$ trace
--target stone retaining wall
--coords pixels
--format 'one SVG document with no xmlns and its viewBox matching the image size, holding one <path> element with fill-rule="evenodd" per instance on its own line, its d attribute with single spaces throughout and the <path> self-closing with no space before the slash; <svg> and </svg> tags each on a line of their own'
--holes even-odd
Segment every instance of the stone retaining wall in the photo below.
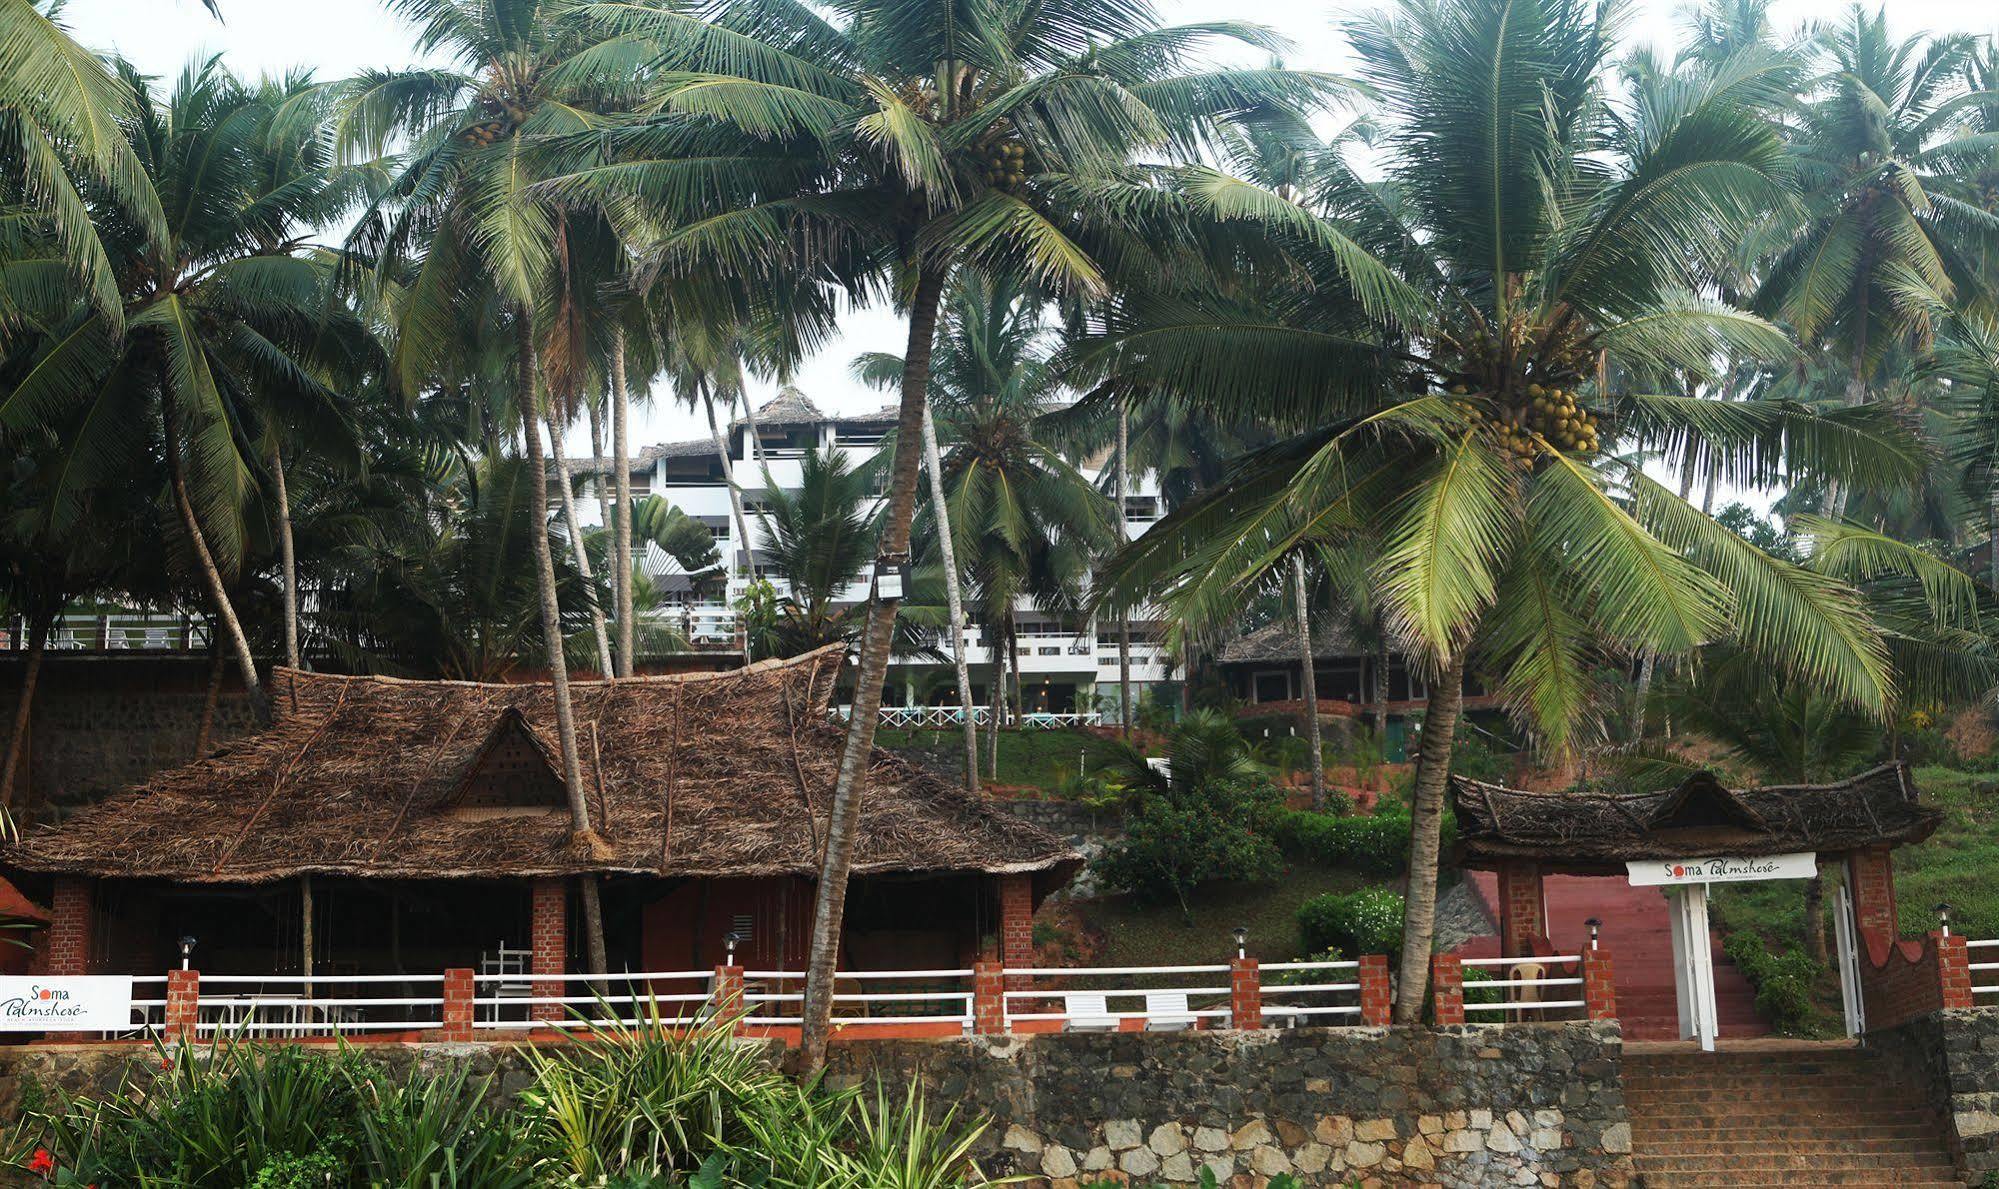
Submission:
<svg viewBox="0 0 1999 1189">
<path fill-rule="evenodd" d="M 1287 1172 L 1307 1186 L 1621 1186 L 1630 1184 L 1630 1136 L 1620 1081 L 1621 1040 L 1616 1025 L 1576 1023 L 1427 1029 L 1314 1028 L 1249 1032 L 1075 1034 L 839 1043 L 832 1047 L 828 1079 L 839 1085 L 884 1078 L 890 1085 L 922 1084 L 935 1104 L 993 1118 L 981 1148 L 986 1171 L 1034 1174 L 1045 1189 L 1071 1189 L 1100 1180 L 1186 1186 L 1208 1167 L 1223 1186 L 1252 1187 Z M 55 1089 L 108 1094 L 126 1072 L 154 1060 L 143 1045 L 0 1048 L 0 1117 Z M 504 1045 L 371 1045 L 371 1053 L 391 1067 L 471 1062 L 474 1074 L 497 1072 L 501 1094 L 517 1093 L 528 1081 L 516 1051 Z"/>
<path fill-rule="evenodd" d="M 1620 1186 L 1630 1181 L 1630 1135 L 1620 1082 L 1621 1038 L 1615 1023 L 1424 1029 L 1311 1028 L 1285 1031 L 1081 1034 L 837 1045 L 830 1076 L 851 1080 L 875 1076 L 922 1082 L 941 1100 L 993 1117 L 987 1141 L 992 1170 L 1040 1174 L 1053 1189 L 1112 1179 L 1138 1184 L 1192 1185 L 1207 1167 L 1221 1184 L 1249 1186 L 1286 1172 L 1308 1185 Z"/>
<path fill-rule="evenodd" d="M 1999 1008 L 1943 1010 L 1894 1027 L 1867 1033 L 1865 1044 L 1899 1065 L 1908 1084 L 1929 1087 L 1931 1099 L 1960 1167 L 1974 1176 L 1999 1171 Z"/>
</svg>

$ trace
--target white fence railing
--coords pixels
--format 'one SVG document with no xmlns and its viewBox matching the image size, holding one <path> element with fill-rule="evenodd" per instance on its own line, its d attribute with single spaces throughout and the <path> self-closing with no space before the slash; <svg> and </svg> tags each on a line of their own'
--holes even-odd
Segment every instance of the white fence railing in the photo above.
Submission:
<svg viewBox="0 0 1999 1189">
<path fill-rule="evenodd" d="M 1358 1001 L 1360 964 L 1356 961 L 1302 962 L 1262 963 L 1259 972 L 1262 976 L 1262 1012 L 1265 1017 L 1287 1018 L 1294 1023 L 1301 1018 L 1320 1016 L 1359 1016 L 1362 1010 Z M 1305 981 L 1298 982 L 1283 981 L 1288 976 L 1296 976 Z M 1342 1001 L 1349 996 L 1355 997 L 1351 1003 Z M 1269 976 L 1274 972 L 1279 976 L 1274 980 Z"/>
<path fill-rule="evenodd" d="M 1230 1020 L 1229 965 L 1204 964 L 1179 966 L 1058 968 L 1008 967 L 1003 972 L 1008 980 L 1039 984 L 1023 990 L 1011 987 L 1004 992 L 1005 1019 L 1009 1028 L 1017 1021 L 1057 1022 L 1067 1031 L 1117 1031 L 1125 1020 L 1143 1021 L 1147 1030 L 1181 1030 L 1199 1026 L 1199 1020 Z M 1189 976 L 1218 976 L 1221 985 L 1171 985 L 1156 987 L 1129 985 L 1139 979 L 1163 979 L 1170 983 L 1184 983 Z M 1040 980 L 1064 980 L 1059 988 Z M 1135 1002 L 1143 1007 L 1118 1006 Z"/>
<path fill-rule="evenodd" d="M 948 968 L 931 970 L 842 972 L 835 974 L 832 1012 L 835 1028 L 843 1030 L 891 1025 L 940 1024 L 971 1032 L 974 1021 L 973 969 Z M 744 1024 L 750 1026 L 791 1026 L 801 1023 L 805 973 L 799 972 L 748 970 L 744 973 Z"/>
<path fill-rule="evenodd" d="M 878 710 L 880 726 L 901 729 L 943 729 L 961 726 L 965 720 L 966 709 L 958 706 L 932 707 L 883 707 Z M 1069 713 L 1034 712 L 1021 714 L 1011 720 L 1010 727 L 1020 730 L 1041 731 L 1103 725 L 1103 715 L 1100 711 Z M 973 707 L 970 712 L 973 723 L 983 725 L 990 721 L 990 707 Z M 847 722 L 853 712 L 850 704 L 833 707 L 831 714 L 836 721 Z"/>
<path fill-rule="evenodd" d="M 1528 1018 L 1530 1013 L 1539 1013 L 1543 1019 L 1547 1012 L 1586 1008 L 1586 1001 L 1582 996 L 1581 954 L 1523 957 L 1465 958 L 1460 962 L 1465 969 L 1507 968 L 1508 977 L 1478 981 L 1464 980 L 1465 1012 L 1512 1012 L 1516 1020 Z M 1474 1001 L 1474 996 L 1487 990 L 1501 993 L 1498 1002 Z M 1539 967 L 1544 974 L 1513 977 L 1515 972 Z M 1574 968 L 1575 975 L 1544 973 L 1565 968 Z M 1544 992 L 1562 988 L 1562 997 L 1548 997 Z"/>
<path fill-rule="evenodd" d="M 1980 955 L 1979 951 L 1991 952 L 1999 949 L 1999 939 L 1967 940 L 1965 944 L 1968 958 L 1967 969 L 1971 979 L 1973 995 L 1999 995 L 1999 959 L 1976 960 Z"/>
<path fill-rule="evenodd" d="M 325 975 L 307 980 L 304 976 L 206 975 L 201 978 L 195 1029 L 202 1034 L 220 1032 L 254 1038 L 277 1038 L 387 1031 L 418 1031 L 443 1027 L 442 974 Z M 393 994 L 398 989 L 416 994 Z"/>
<path fill-rule="evenodd" d="M 638 973 L 537 975 L 516 973 L 475 975 L 473 1029 L 477 1030 L 524 1030 L 556 1024 L 579 1027 L 641 1026 L 657 1021 L 704 1020 L 712 1016 L 713 970 Z M 561 993 L 553 995 L 536 993 L 547 985 L 557 987 Z"/>
</svg>

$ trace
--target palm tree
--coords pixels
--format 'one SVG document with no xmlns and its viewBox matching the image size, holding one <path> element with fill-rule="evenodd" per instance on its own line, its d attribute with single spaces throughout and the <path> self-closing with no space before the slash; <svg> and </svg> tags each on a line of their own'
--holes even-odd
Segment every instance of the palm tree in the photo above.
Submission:
<svg viewBox="0 0 1999 1189">
<path fill-rule="evenodd" d="M 1256 109 L 1311 104 L 1342 88 L 1334 79 L 1277 69 L 1187 70 L 1195 55 L 1216 38 L 1275 47 L 1267 32 L 1234 22 L 1164 29 L 1143 1 L 1106 7 L 1072 2 L 941 10 L 903 0 L 862 0 L 828 16 L 804 6 L 721 0 L 703 21 L 673 9 L 604 5 L 594 10 L 626 44 L 648 44 L 656 70 L 647 116 L 604 139 L 611 160 L 582 167 L 558 186 L 644 207 L 665 230 L 656 247 L 675 269 L 869 292 L 892 292 L 910 315 L 895 456 L 890 472 L 881 557 L 905 557 L 919 471 L 922 415 L 939 306 L 954 270 L 965 264 L 1024 275 L 1053 290 L 1093 296 L 1106 290 L 1106 269 L 1147 260 L 1147 245 L 1113 241 L 1130 208 L 1087 193 L 1094 185 L 1144 195 L 1141 161 L 1188 157 L 1213 140 L 1222 126 Z M 861 645 L 857 696 L 835 791 L 815 920 L 804 1024 L 803 1065 L 817 1068 L 828 1031 L 831 977 L 883 677 L 892 643 L 896 599 L 876 598 Z"/>
<path fill-rule="evenodd" d="M 1160 581 L 1180 615 L 1208 623 L 1299 546 L 1360 546 L 1376 551 L 1368 582 L 1401 650 L 1432 673 L 1416 788 L 1397 1020 L 1417 1019 L 1427 988 L 1443 798 L 1466 670 L 1474 661 L 1548 750 L 1561 753 L 1592 734 L 1602 703 L 1597 672 L 1647 650 L 1671 657 L 1720 637 L 1872 714 L 1883 713 L 1892 695 L 1887 653 L 1854 590 L 1757 551 L 1605 445 L 1660 446 L 1700 433 L 1733 476 L 1780 480 L 1812 465 L 1835 477 L 1891 481 L 1913 473 L 1919 451 L 1872 409 L 1821 417 L 1791 406 L 1730 404 L 1647 392 L 1642 376 L 1701 373 L 1728 349 L 1751 359 L 1783 354 L 1786 342 L 1768 323 L 1694 291 L 1754 220 L 1784 201 L 1785 155 L 1766 118 L 1772 71 L 1742 67 L 1656 96 L 1642 109 L 1621 111 L 1602 83 L 1614 41 L 1596 10 L 1558 3 L 1453 0 L 1414 4 L 1349 26 L 1353 44 L 1384 104 L 1388 184 L 1368 185 L 1332 161 L 1302 211 L 1272 195 L 1249 211 L 1286 237 L 1307 286 L 1278 285 L 1250 303 L 1214 293 L 1131 292 L 1074 355 L 1084 381 L 1110 376 L 1294 428 L 1293 436 L 1247 457 L 1227 478 L 1130 546 L 1111 575 L 1127 593 Z M 1332 220 L 1352 231 L 1390 278 L 1365 270 Z"/>
<path fill-rule="evenodd" d="M 1845 361 L 1844 400 L 1863 404 L 1882 360 L 1898 346 L 1925 345 L 1933 333 L 1932 312 L 1990 282 L 1978 275 L 1980 253 L 1999 241 L 1999 217 L 1962 197 L 1951 176 L 1979 153 L 1955 142 L 1954 133 L 1969 123 L 1981 105 L 1999 104 L 1999 94 L 1968 92 L 1963 80 L 1979 41 L 1969 35 L 1893 40 L 1883 8 L 1870 15 L 1857 3 L 1819 38 L 1823 60 L 1815 97 L 1803 107 L 1793 155 L 1804 196 L 1804 216 L 1771 220 L 1778 239 L 1756 300 L 1757 307 L 1792 326 L 1803 342 L 1837 349 Z M 1837 517 L 1844 498 L 1835 486 L 1827 491 L 1826 507 Z"/>
<path fill-rule="evenodd" d="M 302 241 L 332 200 L 316 179 L 299 180 L 281 127 L 294 84 L 249 88 L 211 61 L 191 65 L 164 96 L 127 66 L 120 67 L 139 115 L 126 126 L 153 202 L 173 212 L 161 236 L 107 208 L 97 218 L 122 299 L 115 315 L 83 302 L 52 301 L 33 281 L 37 265 L 55 265 L 57 244 L 42 236 L 15 262 L 6 279 L 6 301 L 37 316 L 6 342 L 9 359 L 34 362 L 0 407 L 0 429 L 62 434 L 70 456 L 52 496 L 58 529 L 74 528 L 79 504 L 95 487 L 124 482 L 143 460 L 163 455 L 179 529 L 253 701 L 262 699 L 252 648 L 229 592 L 245 557 L 247 520 L 265 461 L 245 446 L 287 422 L 324 428 L 343 401 L 322 381 L 364 365 L 373 347 L 364 327 L 333 295 L 334 264 Z"/>
<path fill-rule="evenodd" d="M 793 492 L 769 483 L 763 522 L 765 547 L 770 551 L 772 568 L 785 578 L 787 589 L 780 605 L 781 620 L 774 625 L 766 646 L 758 647 L 759 654 L 790 656 L 851 637 L 860 629 L 858 607 L 844 601 L 847 590 L 865 577 L 879 532 L 879 515 L 870 466 L 854 467 L 841 453 L 814 451 L 803 456 L 800 486 Z"/>
<path fill-rule="evenodd" d="M 544 178 L 539 144 L 599 128 L 602 115 L 633 95 L 633 66 L 628 57 L 596 52 L 603 45 L 566 0 L 506 0 L 470 7 L 443 0 L 394 0 L 392 8 L 418 25 L 417 50 L 447 59 L 450 66 L 363 74 L 343 87 L 341 132 L 348 146 L 377 154 L 398 135 L 409 143 L 381 197 L 364 212 L 349 245 L 389 274 L 409 273 L 398 321 L 397 374 L 403 389 L 414 392 L 460 370 L 460 310 L 491 307 L 498 330 L 508 336 L 509 385 L 530 469 L 548 474 L 540 428 L 549 411 L 541 398 L 551 389 L 565 400 L 587 368 L 588 350 L 579 331 L 587 276 L 571 266 L 572 255 L 610 241 L 599 214 L 563 204 L 534 186 Z M 607 857 L 610 845 L 593 830 L 582 782 L 553 552 L 546 533 L 532 533 L 544 643 L 553 690 L 563 775 L 575 845 L 593 856 Z M 598 882 L 580 880 L 591 971 L 601 973 L 606 966 Z M 547 486 L 536 484 L 531 501 L 534 523 L 547 524 Z"/>
</svg>

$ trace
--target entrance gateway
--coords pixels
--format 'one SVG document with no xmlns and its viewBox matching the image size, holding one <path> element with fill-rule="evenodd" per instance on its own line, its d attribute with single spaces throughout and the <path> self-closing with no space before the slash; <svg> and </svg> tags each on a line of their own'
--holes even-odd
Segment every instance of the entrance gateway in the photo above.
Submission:
<svg viewBox="0 0 1999 1189">
<path fill-rule="evenodd" d="M 1832 784 L 1728 788 L 1712 773 L 1697 773 L 1676 787 L 1645 793 L 1520 790 L 1454 776 L 1449 793 L 1458 828 L 1458 858 L 1463 867 L 1496 873 L 1501 957 L 1543 957 L 1577 952 L 1585 937 L 1550 937 L 1543 881 L 1545 874 L 1621 878 L 1633 886 L 1662 888 L 1669 897 L 1674 988 L 1679 1036 L 1712 1050 L 1717 1030 L 1714 968 L 1708 918 L 1708 888 L 1716 883 L 1808 879 L 1830 867 L 1845 867 L 1836 923 L 1847 1032 L 1856 1035 L 1866 1026 L 1861 974 L 1886 968 L 1898 939 L 1891 856 L 1893 847 L 1926 839 L 1942 820 L 1940 810 L 1920 802 L 1906 766 L 1890 763 Z M 1643 967 L 1649 938 L 1605 936 L 1605 943 L 1619 954 L 1618 971 Z M 1662 1037 L 1671 1035 L 1672 1020 L 1662 1014 L 1627 1020 L 1627 1035 L 1641 1023 Z"/>
<path fill-rule="evenodd" d="M 1711 884 L 1812 878 L 1819 873 L 1815 853 L 1802 852 L 1764 856 L 1732 856 L 1671 860 L 1628 860 L 1628 879 L 1633 886 L 1663 888 L 1669 900 L 1674 969 L 1680 1039 L 1697 1041 L 1702 1050 L 1714 1050 L 1718 1027 L 1707 891 Z M 1848 1035 L 1857 1034 L 1852 1008 L 1858 997 L 1849 966 L 1851 928 L 1839 928 L 1840 966 L 1843 996 L 1848 1004 Z"/>
</svg>

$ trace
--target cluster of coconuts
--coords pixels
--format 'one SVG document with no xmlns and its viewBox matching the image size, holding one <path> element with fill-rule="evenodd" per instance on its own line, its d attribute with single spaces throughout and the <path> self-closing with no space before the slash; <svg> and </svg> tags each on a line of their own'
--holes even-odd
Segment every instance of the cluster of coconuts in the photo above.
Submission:
<svg viewBox="0 0 1999 1189">
<path fill-rule="evenodd" d="M 986 162 L 985 179 L 990 186 L 1009 190 L 1018 190 L 1026 181 L 1026 145 L 1018 140 L 1007 140 L 995 143 L 990 148 Z"/>
<path fill-rule="evenodd" d="M 473 125 L 464 132 L 463 137 L 469 143 L 482 146 L 490 145 L 502 139 L 508 129 L 504 120 L 491 120 Z"/>
<path fill-rule="evenodd" d="M 1539 451 L 1536 436 L 1562 452 L 1593 452 L 1600 448 L 1596 416 L 1579 406 L 1573 391 L 1530 382 L 1515 404 L 1499 405 L 1470 398 L 1468 387 L 1461 384 L 1450 389 L 1460 408 L 1484 424 L 1498 439 L 1502 449 L 1523 461 L 1531 460 Z"/>
</svg>

